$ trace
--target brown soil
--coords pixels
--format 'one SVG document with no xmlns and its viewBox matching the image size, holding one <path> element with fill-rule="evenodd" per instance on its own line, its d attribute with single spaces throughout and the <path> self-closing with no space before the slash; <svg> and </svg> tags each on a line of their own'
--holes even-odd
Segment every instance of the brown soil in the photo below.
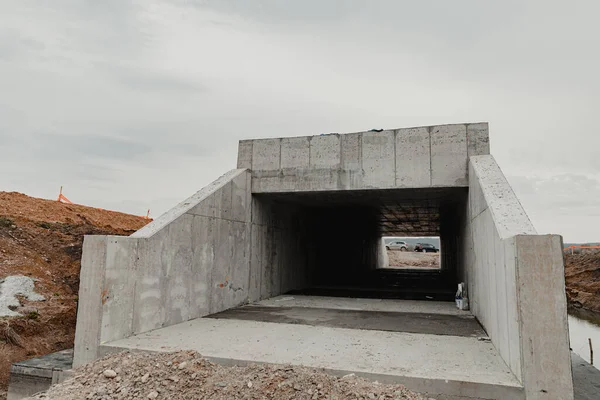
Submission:
<svg viewBox="0 0 600 400">
<path fill-rule="evenodd" d="M 401 268 L 440 268 L 440 253 L 424 253 L 408 251 L 392 250 L 388 250 L 389 267 L 392 268 L 396 267 Z"/>
<path fill-rule="evenodd" d="M 0 192 L 0 279 L 13 275 L 23 275 L 37 279 L 35 290 L 47 299 L 43 302 L 31 302 L 21 299 L 22 306 L 14 311 L 25 313 L 25 317 L 0 317 L 0 329 L 8 325 L 21 340 L 23 346 L 18 346 L 0 335 L 0 399 L 7 386 L 10 365 L 15 362 L 73 347 L 80 265 L 83 237 L 87 234 L 105 234 L 128 235 L 150 222 L 140 217 L 78 205 L 64 204 L 56 201 L 33 198 L 19 193 Z"/>
<path fill-rule="evenodd" d="M 600 251 L 594 250 L 584 250 L 578 254 L 571 254 L 569 253 L 565 255 L 565 267 L 566 289 L 568 302 L 570 307 L 581 308 L 600 313 Z"/>
<path fill-rule="evenodd" d="M 410 391 L 402 385 L 392 385 L 373 383 L 351 375 L 343 377 L 335 377 L 314 369 L 288 366 L 260 365 L 252 365 L 248 367 L 225 367 L 214 364 L 202 358 L 197 352 L 185 352 L 153 354 L 136 352 L 112 355 L 76 370 L 76 376 L 61 384 L 53 386 L 47 393 L 34 396 L 35 399 L 54 400 L 99 399 L 168 399 L 172 400 L 195 399 L 225 400 L 232 399 L 302 399 L 306 400 L 326 399 L 427 400 L 428 398 Z"/>
</svg>

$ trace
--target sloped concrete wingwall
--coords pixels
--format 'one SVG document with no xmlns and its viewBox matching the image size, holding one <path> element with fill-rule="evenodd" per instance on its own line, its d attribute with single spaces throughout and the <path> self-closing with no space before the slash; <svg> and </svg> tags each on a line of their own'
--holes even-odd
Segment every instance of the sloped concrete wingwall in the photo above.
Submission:
<svg viewBox="0 0 600 400">
<path fill-rule="evenodd" d="M 251 212 L 250 173 L 246 170 L 232 170 L 130 237 L 108 236 L 85 236 L 80 282 L 80 296 L 75 343 L 74 365 L 80 365 L 95 359 L 99 343 L 107 342 L 225 310 L 248 301 L 251 295 L 250 258 Z"/>
<path fill-rule="evenodd" d="M 252 169 L 252 193 L 355 190 L 397 188 L 448 187 L 466 187 L 468 183 L 468 157 L 475 155 L 489 154 L 488 123 L 474 123 L 400 129 L 377 132 L 373 131 L 348 134 L 330 134 L 318 136 L 269 139 L 245 140 L 240 142 L 237 167 Z"/>
<path fill-rule="evenodd" d="M 472 311 L 485 328 L 492 342 L 515 375 L 525 387 L 528 399 L 573 399 L 573 391 L 570 358 L 562 249 L 562 238 L 557 235 L 538 235 L 492 155 L 471 156 L 469 166 L 469 198 L 464 222 L 460 255 L 462 259 L 461 279 L 467 283 Z"/>
</svg>

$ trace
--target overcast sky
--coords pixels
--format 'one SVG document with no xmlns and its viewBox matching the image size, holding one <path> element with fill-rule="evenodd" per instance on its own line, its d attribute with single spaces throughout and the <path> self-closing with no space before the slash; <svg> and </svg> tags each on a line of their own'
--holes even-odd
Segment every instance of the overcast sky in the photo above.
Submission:
<svg viewBox="0 0 600 400">
<path fill-rule="evenodd" d="M 246 138 L 292 136 L 477 121 L 489 121 L 492 151 L 540 233 L 562 233 L 566 241 L 600 241 L 600 137 L 595 117 L 600 107 L 600 1 L 489 1 L 221 0 L 217 1 L 185 0 L 158 1 L 92 0 L 0 0 L 0 190 L 22 192 L 36 197 L 55 198 L 61 185 L 74 202 L 143 215 L 149 207 L 155 217 L 236 165 L 237 141 Z"/>
</svg>

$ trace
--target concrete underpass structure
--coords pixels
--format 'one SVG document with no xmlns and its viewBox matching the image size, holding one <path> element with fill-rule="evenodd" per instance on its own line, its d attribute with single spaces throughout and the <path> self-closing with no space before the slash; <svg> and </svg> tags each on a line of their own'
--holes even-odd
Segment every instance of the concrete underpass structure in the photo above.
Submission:
<svg viewBox="0 0 600 400">
<path fill-rule="evenodd" d="M 167 351 L 190 348 L 221 363 L 290 363 L 322 368 L 337 374 L 354 373 L 384 382 L 397 382 L 440 399 L 573 399 L 561 236 L 538 235 L 490 152 L 487 123 L 476 123 L 291 138 L 240 141 L 237 167 L 131 236 L 87 236 L 84 243 L 74 361 L 78 366 L 110 352 L 128 349 Z M 381 242 L 383 236 L 440 236 L 442 252 L 441 270 L 395 270 L 386 268 Z M 471 311 L 456 310 L 453 296 L 459 282 L 466 283 Z"/>
</svg>

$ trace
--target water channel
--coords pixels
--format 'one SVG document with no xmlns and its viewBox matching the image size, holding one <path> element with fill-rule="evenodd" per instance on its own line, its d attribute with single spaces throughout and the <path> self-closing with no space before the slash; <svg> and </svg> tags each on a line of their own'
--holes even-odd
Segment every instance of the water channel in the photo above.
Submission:
<svg viewBox="0 0 600 400">
<path fill-rule="evenodd" d="M 590 351 L 588 339 L 591 339 L 594 352 L 594 366 L 599 369 L 600 365 L 600 314 L 578 309 L 569 310 L 568 322 L 569 322 L 570 346 L 574 352 L 590 363 Z"/>
</svg>

